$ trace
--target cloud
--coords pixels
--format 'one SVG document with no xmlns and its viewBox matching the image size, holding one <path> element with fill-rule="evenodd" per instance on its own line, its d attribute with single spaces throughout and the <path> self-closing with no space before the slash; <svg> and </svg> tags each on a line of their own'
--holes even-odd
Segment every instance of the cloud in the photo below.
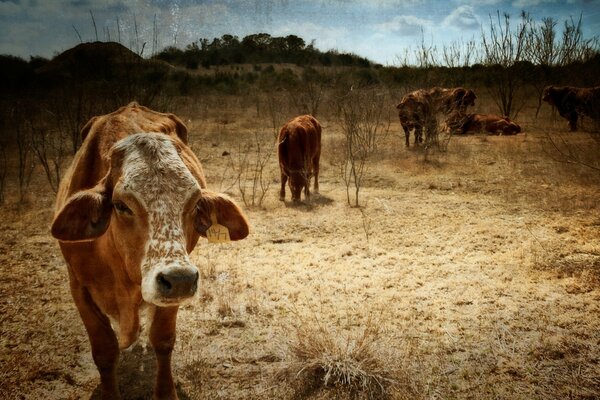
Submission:
<svg viewBox="0 0 600 400">
<path fill-rule="evenodd" d="M 505 4 L 507 0 L 463 0 L 457 1 L 454 2 L 462 5 L 489 6 L 496 5 Z"/>
<path fill-rule="evenodd" d="M 443 24 L 444 26 L 453 27 L 459 29 L 476 29 L 480 27 L 480 22 L 477 16 L 474 11 L 473 7 L 468 5 L 462 5 L 457 8 L 444 19 Z"/>
<path fill-rule="evenodd" d="M 536 6 L 543 4 L 556 3 L 556 0 L 516 0 L 512 2 L 512 6 L 515 8 L 526 8 Z"/>
<path fill-rule="evenodd" d="M 379 31 L 385 33 L 394 33 L 403 36 L 418 36 L 426 27 L 432 26 L 432 22 L 429 20 L 423 19 L 410 15 L 401 15 L 395 17 L 390 21 L 375 25 L 375 28 Z"/>
</svg>

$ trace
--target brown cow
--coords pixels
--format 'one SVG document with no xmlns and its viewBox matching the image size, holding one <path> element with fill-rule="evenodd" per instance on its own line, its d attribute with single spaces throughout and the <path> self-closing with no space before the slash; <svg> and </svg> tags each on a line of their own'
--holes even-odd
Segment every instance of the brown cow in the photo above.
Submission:
<svg viewBox="0 0 600 400">
<path fill-rule="evenodd" d="M 151 315 L 149 338 L 157 356 L 157 375 L 154 390 L 154 399 L 177 399 L 171 371 L 171 354 L 175 340 L 176 317 L 179 306 L 193 297 L 198 286 L 198 271 L 187 256 L 215 221 L 228 228 L 231 240 L 240 240 L 248 235 L 248 223 L 241 209 L 228 197 L 207 191 L 202 166 L 187 144 L 187 129 L 177 116 L 155 112 L 134 102 L 110 114 L 92 118 L 82 130 L 84 140 L 59 188 L 52 234 L 57 238 L 68 267 L 71 293 L 89 336 L 94 361 L 100 373 L 102 399 L 119 399 L 115 370 L 120 349 L 128 348 L 137 340 L 140 329 L 140 309 L 149 309 Z"/>
<path fill-rule="evenodd" d="M 423 129 L 426 135 L 430 135 L 437 129 L 437 122 L 436 113 L 442 113 L 447 116 L 452 115 L 458 115 L 462 118 L 466 113 L 467 106 L 474 106 L 475 102 L 476 96 L 473 90 L 460 87 L 454 88 L 443 88 L 435 87 L 430 89 L 420 89 L 409 93 L 403 97 L 401 101 L 396 107 L 398 111 L 400 123 L 405 133 L 405 143 L 408 148 L 409 146 L 410 131 L 414 129 L 415 140 L 415 144 L 421 143 L 423 139 Z"/>
<path fill-rule="evenodd" d="M 558 109 L 559 114 L 568 121 L 570 131 L 577 131 L 577 126 L 578 118 L 585 115 L 597 121 L 600 121 L 600 86 L 589 88 L 580 88 L 567 86 L 563 87 L 547 86 L 543 92 L 542 99 Z"/>
<path fill-rule="evenodd" d="M 314 174 L 314 191 L 318 194 L 319 187 L 318 182 L 321 147 L 321 125 L 312 115 L 301 115 L 287 122 L 281 129 L 278 136 L 278 155 L 281 174 L 280 200 L 285 200 L 285 184 L 289 177 L 289 185 L 293 202 L 300 201 L 301 192 L 304 188 L 305 199 L 310 199 L 310 179 Z"/>
<path fill-rule="evenodd" d="M 521 127 L 512 121 L 507 117 L 503 117 L 494 115 L 478 114 L 468 114 L 466 117 L 461 129 L 461 134 L 472 133 L 477 133 L 485 131 L 490 134 L 513 135 L 521 132 Z"/>
</svg>

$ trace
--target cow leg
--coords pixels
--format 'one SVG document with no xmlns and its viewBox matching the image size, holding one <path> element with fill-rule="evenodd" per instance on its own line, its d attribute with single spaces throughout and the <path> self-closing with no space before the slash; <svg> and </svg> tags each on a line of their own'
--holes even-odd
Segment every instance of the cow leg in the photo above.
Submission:
<svg viewBox="0 0 600 400">
<path fill-rule="evenodd" d="M 307 177 L 306 183 L 304 188 L 305 200 L 308 201 L 310 200 L 310 178 Z"/>
<path fill-rule="evenodd" d="M 284 201 L 285 197 L 285 186 L 287 182 L 288 176 L 286 175 L 282 172 L 281 175 L 281 184 L 279 200 L 282 201 Z"/>
<path fill-rule="evenodd" d="M 577 131 L 578 114 L 575 112 L 573 112 L 569 117 L 569 127 L 570 131 Z"/>
<path fill-rule="evenodd" d="M 420 125 L 419 125 L 415 127 L 414 136 L 415 134 L 415 144 L 421 144 L 423 141 L 423 127 Z"/>
<path fill-rule="evenodd" d="M 405 137 L 405 146 L 408 147 L 409 147 L 410 135 L 410 130 L 407 126 L 403 125 L 402 124 L 403 131 L 404 129 Z"/>
<path fill-rule="evenodd" d="M 174 346 L 176 334 L 176 320 L 178 307 L 156 307 L 150 330 L 149 338 L 155 352 L 157 361 L 157 373 L 153 399 L 157 400 L 168 399 L 170 400 L 178 399 L 171 371 L 171 354 Z"/>
<path fill-rule="evenodd" d="M 71 284 L 71 292 L 89 337 L 94 361 L 100 374 L 101 384 L 101 397 L 103 400 L 116 399 L 120 399 L 116 377 L 116 366 L 119 355 L 119 347 L 117 338 L 111 326 L 109 319 L 102 313 L 94 302 L 87 290 L 72 279 Z"/>
</svg>

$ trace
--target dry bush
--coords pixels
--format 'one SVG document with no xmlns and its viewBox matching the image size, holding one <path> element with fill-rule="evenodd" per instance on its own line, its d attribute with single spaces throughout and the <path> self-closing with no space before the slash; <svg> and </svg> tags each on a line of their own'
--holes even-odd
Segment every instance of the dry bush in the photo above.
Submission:
<svg viewBox="0 0 600 400">
<path fill-rule="evenodd" d="M 336 396 L 355 398 L 382 399 L 389 398 L 396 381 L 397 364 L 391 355 L 384 352 L 388 347 L 384 342 L 385 338 L 379 324 L 369 318 L 364 325 L 361 331 L 353 334 L 336 329 L 331 329 L 319 323 L 315 317 L 315 321 L 300 320 L 288 336 L 290 341 L 286 344 L 291 360 L 278 375 L 289 380 L 298 398 L 304 398 L 325 389 L 335 390 Z"/>
<path fill-rule="evenodd" d="M 238 149 L 235 155 L 230 158 L 230 165 L 234 172 L 235 179 L 234 184 L 237 183 L 242 200 L 246 207 L 262 207 L 264 199 L 273 180 L 273 171 L 270 167 L 270 161 L 273 156 L 275 147 L 268 136 L 255 131 L 252 140 L 238 145 Z"/>
<path fill-rule="evenodd" d="M 367 163 L 378 151 L 378 143 L 386 137 L 390 130 L 391 118 L 388 105 L 390 101 L 388 94 L 379 88 L 370 88 L 350 90 L 344 97 L 339 98 L 340 124 L 345 139 L 342 153 L 343 157 L 339 165 L 346 188 L 347 202 L 351 205 L 350 186 L 354 187 L 354 206 L 359 207 L 359 194 L 367 167 Z"/>
</svg>

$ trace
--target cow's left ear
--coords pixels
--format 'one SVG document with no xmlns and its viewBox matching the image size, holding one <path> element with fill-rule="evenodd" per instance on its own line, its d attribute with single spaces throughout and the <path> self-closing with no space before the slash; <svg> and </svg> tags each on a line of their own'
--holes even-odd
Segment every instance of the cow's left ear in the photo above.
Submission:
<svg viewBox="0 0 600 400">
<path fill-rule="evenodd" d="M 112 205 L 110 197 L 106 192 L 105 187 L 100 185 L 91 189 L 78 192 L 71 196 L 55 218 L 52 224 L 51 230 L 52 236 L 61 241 L 87 241 L 92 240 L 102 235 L 108 228 L 110 221 L 112 209 Z"/>
<path fill-rule="evenodd" d="M 217 223 L 228 228 L 229 234 L 231 240 L 240 240 L 246 238 L 249 233 L 249 225 L 245 215 L 238 205 L 228 196 L 202 189 L 202 196 L 196 206 L 196 215 L 194 223 L 195 229 L 199 232 L 201 236 L 206 237 L 206 232 L 212 224 L 213 218 L 212 216 L 216 217 Z"/>
</svg>

